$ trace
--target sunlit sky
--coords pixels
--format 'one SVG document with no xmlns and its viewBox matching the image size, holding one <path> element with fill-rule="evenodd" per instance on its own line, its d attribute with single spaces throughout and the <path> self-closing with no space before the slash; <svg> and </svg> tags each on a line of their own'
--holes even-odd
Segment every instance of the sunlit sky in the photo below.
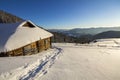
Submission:
<svg viewBox="0 0 120 80">
<path fill-rule="evenodd" d="M 120 26 L 120 0 L 0 0 L 0 9 L 15 15 L 20 17 L 26 20 L 30 20 L 34 22 L 34 23 L 43 27 L 47 29 L 62 29 L 79 28 L 97 27 L 107 27 Z"/>
</svg>

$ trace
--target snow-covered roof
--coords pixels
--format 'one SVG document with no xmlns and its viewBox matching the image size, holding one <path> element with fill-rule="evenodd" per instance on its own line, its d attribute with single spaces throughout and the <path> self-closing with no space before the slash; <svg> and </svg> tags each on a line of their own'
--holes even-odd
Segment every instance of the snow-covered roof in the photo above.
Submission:
<svg viewBox="0 0 120 80">
<path fill-rule="evenodd" d="M 16 49 L 31 43 L 32 42 L 34 42 L 38 40 L 46 38 L 51 37 L 54 35 L 49 32 L 37 26 L 33 23 L 30 21 L 23 21 L 21 22 L 7 24 L 3 23 L 5 24 L 0 24 L 0 52 L 4 52 Z M 29 23 L 30 27 L 26 26 L 27 23 L 28 25 Z"/>
</svg>

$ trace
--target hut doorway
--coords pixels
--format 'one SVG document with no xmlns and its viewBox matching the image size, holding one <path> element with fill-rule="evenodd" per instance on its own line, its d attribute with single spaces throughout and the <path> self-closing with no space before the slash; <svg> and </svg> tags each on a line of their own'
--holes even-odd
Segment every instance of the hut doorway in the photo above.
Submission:
<svg viewBox="0 0 120 80">
<path fill-rule="evenodd" d="M 38 52 L 40 52 L 40 48 L 41 44 L 40 46 L 40 41 L 37 41 L 36 43 Z"/>
</svg>

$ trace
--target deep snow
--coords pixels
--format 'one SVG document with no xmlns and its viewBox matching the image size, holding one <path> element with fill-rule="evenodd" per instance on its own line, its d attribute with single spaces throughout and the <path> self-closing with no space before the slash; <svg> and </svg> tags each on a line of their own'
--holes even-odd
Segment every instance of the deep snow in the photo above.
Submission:
<svg viewBox="0 0 120 80">
<path fill-rule="evenodd" d="M 13 67 L 14 63 L 16 67 L 12 68 L 6 64 L 3 65 L 7 67 L 2 67 L 4 69 L 5 72 L 6 73 L 1 73 L 0 78 L 0 80 L 120 80 L 120 48 L 119 44 L 120 40 L 118 39 L 110 39 L 108 40 L 98 40 L 98 42 L 89 44 L 83 44 L 85 45 L 79 44 L 60 43 L 56 43 L 52 45 L 57 47 L 58 48 L 50 49 L 49 50 L 39 54 L 30 56 L 24 56 L 24 59 L 28 60 L 28 62 L 26 61 L 24 61 L 28 64 L 23 64 L 19 65 L 22 67 L 17 68 L 16 63 L 9 62 L 12 64 Z M 2 60 L 0 64 L 0 68 L 1 68 L 1 63 L 2 65 L 4 61 L 5 62 L 13 61 L 11 56 L 11 58 L 0 58 Z M 19 60 L 22 60 L 23 57 L 15 57 L 17 61 L 17 58 L 19 63 L 20 64 L 21 62 Z M 10 70 L 8 69 L 8 72 L 5 68 L 9 67 L 8 68 L 10 68 Z M 29 60 L 30 58 L 31 62 L 29 62 Z M 9 59 L 9 61 L 5 60 L 8 59 Z M 1 69 L 0 71 L 2 72 Z M 32 57 L 34 58 L 31 58 Z"/>
<path fill-rule="evenodd" d="M 8 70 L 9 71 L 4 73 L 1 73 L 0 78 L 0 80 L 34 80 L 32 79 L 36 76 L 42 77 L 41 76 L 47 73 L 49 67 L 50 68 L 54 63 L 54 62 L 58 57 L 62 51 L 62 49 L 58 48 L 57 48 L 53 47 L 55 48 L 46 51 L 42 53 L 40 53 L 37 55 L 32 55 L 29 57 L 30 56 L 15 57 L 8 58 L 9 60 L 10 61 L 6 60 L 8 61 L 3 61 L 7 59 L 7 57 L 5 58 L 1 58 L 3 59 L 0 64 L 2 63 L 3 64 L 5 65 L 0 65 L 1 69 L 1 72 L 3 71 L 3 72 Z M 17 69 L 13 69 L 13 67 L 14 68 L 18 67 L 18 65 L 22 67 L 17 68 Z M 17 64 L 16 62 L 15 64 L 16 61 L 13 60 L 17 60 Z M 30 61 L 34 61 L 35 62 L 30 62 Z M 5 62 L 8 64 L 3 63 Z M 27 59 L 26 60 L 26 61 L 23 60 Z M 22 60 L 23 62 L 20 61 Z M 20 65 L 22 64 L 23 66 Z M 10 71 L 9 70 L 7 69 L 10 69 Z M 6 66 L 8 67 L 5 67 Z"/>
<path fill-rule="evenodd" d="M 112 48 L 100 47 L 99 48 L 95 47 L 75 46 L 70 47 L 66 46 L 58 46 L 64 49 L 64 51 L 63 55 L 54 65 L 50 70 L 49 68 L 49 73 L 42 77 L 41 80 L 120 80 L 120 49 L 116 48 Z M 39 80 L 39 78 L 37 79 Z"/>
</svg>

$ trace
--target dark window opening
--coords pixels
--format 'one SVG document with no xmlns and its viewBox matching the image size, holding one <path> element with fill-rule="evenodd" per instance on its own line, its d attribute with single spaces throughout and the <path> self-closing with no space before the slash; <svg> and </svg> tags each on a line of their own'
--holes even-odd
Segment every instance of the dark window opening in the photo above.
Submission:
<svg viewBox="0 0 120 80">
<path fill-rule="evenodd" d="M 32 24 L 28 22 L 24 24 L 23 27 L 29 27 L 33 28 L 36 27 Z"/>
</svg>

